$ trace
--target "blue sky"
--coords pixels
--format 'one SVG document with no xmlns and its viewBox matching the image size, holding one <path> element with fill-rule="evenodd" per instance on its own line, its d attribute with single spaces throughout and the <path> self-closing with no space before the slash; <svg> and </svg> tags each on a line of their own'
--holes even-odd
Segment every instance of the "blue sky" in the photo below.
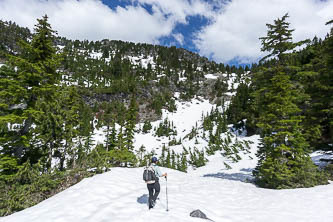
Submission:
<svg viewBox="0 0 333 222">
<path fill-rule="evenodd" d="M 193 41 L 195 37 L 197 31 L 208 24 L 211 21 L 205 17 L 198 15 L 194 16 L 188 16 L 186 19 L 187 23 L 186 24 L 180 23 L 175 26 L 173 32 L 171 33 L 175 35 L 180 34 L 184 37 L 183 38 L 182 42 L 177 41 L 177 40 L 174 35 L 162 37 L 159 40 L 160 43 L 164 45 L 174 45 L 178 47 L 183 47 L 191 51 L 193 51 L 197 52 L 198 50 L 195 45 Z"/>
<path fill-rule="evenodd" d="M 126 41 L 182 47 L 218 62 L 230 64 L 247 64 L 258 61 L 264 54 L 260 50 L 260 44 L 259 37 L 265 36 L 267 31 L 266 23 L 273 23 L 273 20 L 288 12 L 290 16 L 289 20 L 291 27 L 295 29 L 293 36 L 295 41 L 303 40 L 307 38 L 312 39 L 315 35 L 323 38 L 330 29 L 324 24 L 333 18 L 333 0 L 210 0 L 23 0 L 0 0 L 0 19 L 14 21 L 22 26 L 33 28 L 37 18 L 47 14 L 52 27 L 61 35 L 71 39 L 90 40 L 113 39 Z"/>
</svg>

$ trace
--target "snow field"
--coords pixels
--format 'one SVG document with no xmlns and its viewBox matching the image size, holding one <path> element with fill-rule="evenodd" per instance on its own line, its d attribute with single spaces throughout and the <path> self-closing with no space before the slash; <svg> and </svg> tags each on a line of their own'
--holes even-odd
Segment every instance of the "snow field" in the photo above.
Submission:
<svg viewBox="0 0 333 222">
<path fill-rule="evenodd" d="M 83 222 L 121 222 L 132 221 L 145 222 L 155 218 L 160 222 L 201 221 L 201 219 L 193 218 L 188 215 L 194 210 L 199 209 L 214 221 L 243 222 L 253 221 L 258 222 L 281 222 L 308 222 L 312 221 L 331 222 L 333 213 L 330 207 L 333 203 L 333 184 L 304 189 L 284 190 L 272 190 L 259 188 L 252 184 L 243 182 L 243 177 L 250 176 L 250 171 L 255 166 L 256 160 L 246 159 L 237 163 L 232 163 L 233 169 L 228 171 L 224 169 L 222 162 L 223 158 L 218 154 L 209 157 L 210 161 L 207 165 L 189 173 L 185 173 L 161 167 L 162 172 L 168 172 L 168 179 L 167 184 L 168 188 L 169 212 L 166 211 L 166 182 L 164 178 L 160 178 L 161 190 L 156 207 L 149 211 L 147 205 L 148 191 L 142 179 L 143 168 L 114 168 L 109 172 L 88 178 L 47 200 L 35 206 L 1 219 L 2 222 L 24 222 L 28 221 L 41 222 L 68 222 L 72 221 Z M 256 140 L 256 136 L 250 139 Z"/>
</svg>

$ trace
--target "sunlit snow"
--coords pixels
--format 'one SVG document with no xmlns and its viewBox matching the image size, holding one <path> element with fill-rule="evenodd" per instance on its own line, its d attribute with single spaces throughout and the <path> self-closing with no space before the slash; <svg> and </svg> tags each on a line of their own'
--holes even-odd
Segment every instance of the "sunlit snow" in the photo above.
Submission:
<svg viewBox="0 0 333 222">
<path fill-rule="evenodd" d="M 218 76 L 217 76 L 213 74 L 207 74 L 206 73 L 205 78 L 210 79 L 218 79 Z"/>
<path fill-rule="evenodd" d="M 188 215 L 194 210 L 199 209 L 215 222 L 268 222 L 303 222 L 307 221 L 332 222 L 333 212 L 331 208 L 333 204 L 333 184 L 318 186 L 313 188 L 286 190 L 272 190 L 259 188 L 249 182 L 252 178 L 252 172 L 257 162 L 255 154 L 258 146 L 259 136 L 255 136 L 239 138 L 252 141 L 250 156 L 242 155 L 243 159 L 237 163 L 228 162 L 219 153 L 208 157 L 209 161 L 206 166 L 195 169 L 190 168 L 188 174 L 162 167 L 162 171 L 168 173 L 168 181 L 161 177 L 161 191 L 156 207 L 149 211 L 147 206 L 148 192 L 145 184 L 142 179 L 143 168 L 112 168 L 110 172 L 105 173 L 88 178 L 60 193 L 42 202 L 35 206 L 9 216 L 0 218 L 1 222 L 102 222 L 129 222 L 133 221 L 144 222 L 155 220 L 162 222 L 179 222 L 202 221 L 201 219 L 193 218 Z M 214 105 L 199 97 L 187 102 L 177 102 L 177 111 L 173 113 L 163 110 L 162 119 L 167 118 L 174 123 L 179 133 L 176 137 L 184 137 L 196 123 L 200 123 L 202 114 L 209 112 Z M 147 134 L 136 133 L 135 138 L 135 147 L 139 148 L 143 144 L 148 150 L 160 148 L 169 139 L 155 137 L 152 132 Z M 104 141 L 104 133 L 102 127 L 95 135 L 94 140 Z M 169 211 L 166 211 L 166 185 L 168 190 L 168 205 Z M 193 146 L 192 141 L 183 140 L 184 146 Z M 225 168 L 223 160 L 233 167 L 230 171 Z M 200 141 L 198 146 L 203 147 L 206 142 Z M 153 127 L 158 125 L 159 121 L 152 123 Z"/>
</svg>

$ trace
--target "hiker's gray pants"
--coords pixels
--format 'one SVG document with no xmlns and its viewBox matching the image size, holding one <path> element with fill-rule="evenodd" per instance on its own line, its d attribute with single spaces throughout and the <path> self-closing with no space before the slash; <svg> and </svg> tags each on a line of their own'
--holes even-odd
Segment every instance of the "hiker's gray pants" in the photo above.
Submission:
<svg viewBox="0 0 333 222">
<path fill-rule="evenodd" d="M 153 201 L 155 202 L 160 192 L 160 185 L 158 181 L 153 184 L 147 184 L 147 186 L 149 193 L 149 208 L 151 208 L 154 206 L 152 205 Z"/>
</svg>

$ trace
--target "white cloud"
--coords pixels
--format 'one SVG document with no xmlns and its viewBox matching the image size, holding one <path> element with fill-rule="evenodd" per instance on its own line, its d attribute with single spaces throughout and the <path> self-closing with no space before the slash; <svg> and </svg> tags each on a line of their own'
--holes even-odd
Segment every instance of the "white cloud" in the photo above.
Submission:
<svg viewBox="0 0 333 222">
<path fill-rule="evenodd" d="M 186 18 L 188 16 L 201 15 L 207 17 L 211 17 L 213 16 L 212 9 L 213 4 L 209 4 L 203 0 L 189 0 L 191 1 L 185 0 L 132 0 L 132 2 L 137 2 L 141 4 L 145 4 L 152 5 L 153 10 L 155 11 L 159 11 L 164 14 L 168 16 L 172 21 L 183 23 L 187 23 Z"/>
<path fill-rule="evenodd" d="M 173 36 L 177 42 L 181 45 L 185 44 L 184 43 L 184 36 L 182 34 L 178 33 L 177 34 L 173 34 Z"/>
<path fill-rule="evenodd" d="M 81 39 L 98 40 L 106 38 L 113 39 L 118 39 L 126 41 L 157 43 L 157 39 L 163 36 L 168 35 L 172 32 L 175 22 L 164 16 L 161 12 L 157 10 L 153 14 L 149 14 L 145 9 L 140 6 L 127 6 L 126 8 L 118 7 L 114 10 L 111 9 L 98 0 L 55 0 L 51 1 L 43 0 L 0 0 L 0 19 L 5 20 L 11 20 L 22 26 L 33 28 L 37 18 L 41 18 L 45 14 L 49 15 L 49 20 L 53 28 L 58 31 L 59 35 L 74 39 Z"/>
<path fill-rule="evenodd" d="M 303 40 L 307 38 L 311 39 L 316 35 L 323 38 L 329 30 L 329 27 L 325 26 L 326 22 L 332 19 L 333 5 L 333 0 L 324 1 L 314 0 L 250 0 L 233 0 L 224 7 L 216 14 L 213 22 L 197 33 L 197 38 L 195 42 L 201 54 L 206 56 L 210 56 L 217 61 L 227 62 L 237 57 L 241 62 L 248 63 L 257 61 L 258 57 L 264 55 L 260 51 L 260 42 L 258 38 L 267 35 L 267 30 L 266 23 L 272 24 L 274 19 L 281 17 L 288 12 L 290 17 L 287 21 L 291 22 L 290 27 L 296 29 L 293 35 L 295 41 Z"/>
<path fill-rule="evenodd" d="M 116 9 L 112 10 L 101 2 L 101 0 L 0 0 L 0 19 L 14 21 L 20 25 L 32 29 L 36 23 L 36 19 L 42 17 L 45 13 L 50 17 L 49 21 L 54 29 L 58 31 L 59 35 L 74 39 L 100 40 L 105 38 L 112 39 L 117 39 L 127 41 L 152 43 L 157 44 L 160 37 L 171 35 L 173 29 L 177 23 L 186 23 L 186 17 L 190 15 L 202 14 L 206 12 L 210 12 L 210 5 L 199 0 L 186 1 L 182 0 L 169 0 L 165 1 L 153 0 L 127 0 L 128 3 L 135 2 L 140 4 L 129 5 L 124 8 L 118 6 Z M 153 14 L 144 9 L 143 4 L 152 4 Z M 177 35 L 177 41 L 181 41 L 180 35 Z"/>
</svg>

